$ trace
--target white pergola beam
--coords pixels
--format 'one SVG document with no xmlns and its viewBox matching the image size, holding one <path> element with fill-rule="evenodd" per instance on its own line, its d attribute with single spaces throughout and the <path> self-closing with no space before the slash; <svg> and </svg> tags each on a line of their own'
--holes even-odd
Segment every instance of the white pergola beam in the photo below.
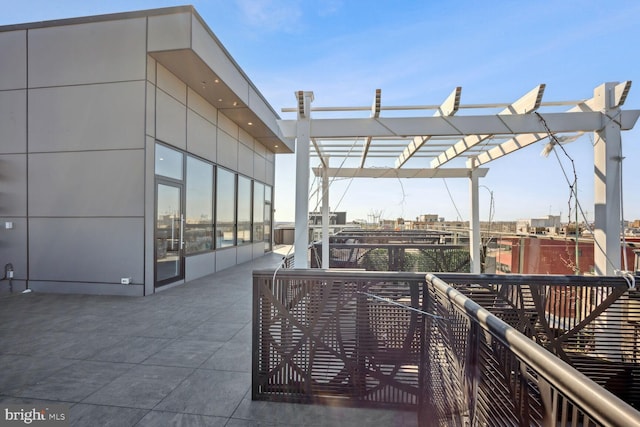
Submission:
<svg viewBox="0 0 640 427">
<path fill-rule="evenodd" d="M 324 167 L 328 167 L 328 166 L 325 154 L 324 154 L 322 149 L 318 144 L 316 139 L 311 137 L 311 141 L 314 147 L 318 157 Z"/>
<path fill-rule="evenodd" d="M 462 136 L 476 134 L 509 135 L 532 133 L 547 133 L 546 129 L 537 116 L 525 114 L 507 116 L 485 115 L 441 117 L 428 117 L 336 119 L 310 119 L 310 137 L 320 139 L 343 138 L 357 138 L 366 135 L 373 137 L 394 137 L 405 138 L 411 136 Z M 552 133 L 562 133 L 582 131 L 595 131 L 600 129 L 604 120 L 602 112 L 562 112 L 542 114 Z M 632 128 L 639 114 L 640 110 L 625 110 L 621 115 L 622 131 Z M 296 137 L 297 120 L 280 120 L 279 124 L 284 136 L 291 138 Z"/>
<path fill-rule="evenodd" d="M 448 96 L 434 115 L 434 117 L 443 116 L 453 116 L 458 110 L 460 105 L 461 93 L 461 87 L 456 87 L 449 96 Z M 416 136 L 403 151 L 403 153 L 395 160 L 395 167 L 398 168 L 402 167 L 432 136 Z"/>
<path fill-rule="evenodd" d="M 473 170 L 465 168 L 447 168 L 429 169 L 425 168 L 417 169 L 373 168 L 369 169 L 355 168 L 346 168 L 330 168 L 326 169 L 328 176 L 332 178 L 336 177 L 341 178 L 438 178 L 469 178 L 473 171 L 477 177 L 484 177 L 488 172 L 489 168 L 481 168 Z M 323 168 L 313 168 L 313 173 L 317 176 L 322 176 Z"/>
<path fill-rule="evenodd" d="M 375 119 L 379 118 L 381 105 L 381 89 L 376 89 L 376 91 L 372 105 L 371 112 L 371 118 Z M 365 163 L 369 148 L 372 140 L 372 136 L 367 136 L 363 148 L 361 158 L 360 167 L 363 168 Z"/>
<path fill-rule="evenodd" d="M 298 91 L 297 96 L 299 109 L 296 130 L 296 151 L 295 216 L 294 257 L 294 268 L 301 268 L 305 269 L 309 267 L 308 254 L 309 237 L 308 232 L 309 211 L 308 206 L 308 189 L 309 185 L 310 153 L 311 126 L 310 113 L 311 104 L 314 97 L 313 92 L 307 91 Z"/>
<path fill-rule="evenodd" d="M 467 167 L 478 167 L 492 161 L 537 142 L 549 136 L 546 132 L 542 134 L 526 134 L 518 135 L 511 139 L 502 143 L 498 146 L 483 152 L 474 159 L 470 159 L 467 163 Z M 628 93 L 631 87 L 631 81 L 626 81 L 615 85 L 613 102 L 615 106 L 620 106 L 624 104 Z M 567 112 L 591 112 L 596 110 L 596 101 L 594 97 L 579 104 Z M 629 115 L 625 112 L 622 113 L 626 116 L 623 120 L 623 130 L 630 129 L 636 124 L 633 120 L 633 114 Z M 559 137 L 561 143 L 566 143 L 574 141 L 584 134 L 584 131 L 580 131 L 575 135 L 567 137 Z"/>
<path fill-rule="evenodd" d="M 632 82 L 630 81 L 626 81 L 616 85 L 614 89 L 614 100 L 612 108 L 618 108 L 622 106 L 626 100 L 628 94 L 630 90 Z"/>
<path fill-rule="evenodd" d="M 431 167 L 436 168 L 441 166 L 490 137 L 492 134 L 482 134 L 475 133 L 466 136 L 451 147 L 442 153 L 436 158 L 432 160 Z M 546 84 L 541 84 L 513 103 L 498 114 L 501 116 L 523 114 L 528 114 L 536 110 L 540 105 Z"/>
</svg>

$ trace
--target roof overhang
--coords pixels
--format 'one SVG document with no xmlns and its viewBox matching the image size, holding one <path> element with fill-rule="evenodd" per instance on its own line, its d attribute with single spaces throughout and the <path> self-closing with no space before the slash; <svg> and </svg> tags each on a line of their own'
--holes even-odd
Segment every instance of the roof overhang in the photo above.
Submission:
<svg viewBox="0 0 640 427">
<path fill-rule="evenodd" d="M 248 95 L 240 96 L 224 82 L 220 76 L 191 49 L 179 49 L 170 51 L 148 52 L 153 58 L 188 85 L 192 89 L 245 131 L 274 153 L 293 153 L 293 144 L 286 141 L 279 134 L 279 129 L 273 129 L 262 116 L 271 114 L 268 110 L 260 114 L 258 110 L 261 106 L 265 111 L 264 101 L 259 98 L 259 93 L 250 91 Z M 273 115 L 273 121 L 277 120 L 277 116 Z"/>
</svg>

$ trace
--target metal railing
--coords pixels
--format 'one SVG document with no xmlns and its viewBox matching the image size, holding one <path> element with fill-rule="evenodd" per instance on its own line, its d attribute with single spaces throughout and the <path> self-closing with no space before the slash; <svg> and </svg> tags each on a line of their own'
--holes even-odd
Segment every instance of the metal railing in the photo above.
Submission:
<svg viewBox="0 0 640 427">
<path fill-rule="evenodd" d="M 463 425 L 622 426 L 640 425 L 640 413 L 586 376 L 576 370 L 445 282 L 432 275 L 427 275 L 430 296 L 428 311 L 433 314 L 426 322 L 428 346 L 426 356 L 421 370 L 424 389 L 419 411 L 420 425 Z"/>
<path fill-rule="evenodd" d="M 410 243 L 437 244 L 449 244 L 468 243 L 468 234 L 462 235 L 442 231 L 422 230 L 405 230 L 401 231 L 387 230 L 343 230 L 329 237 L 330 244 L 337 243 Z"/>
<path fill-rule="evenodd" d="M 254 271 L 253 330 L 253 378 L 252 395 L 254 399 L 305 402 L 318 402 L 335 399 L 370 405 L 415 408 L 418 402 L 419 381 L 418 370 L 424 331 L 424 317 L 420 312 L 405 309 L 409 306 L 419 310 L 424 301 L 425 278 L 423 274 L 406 273 L 370 272 L 364 275 L 339 271 L 291 269 L 278 271 L 274 281 L 274 272 L 270 270 Z M 396 302 L 402 306 L 392 305 L 389 301 Z"/>
<path fill-rule="evenodd" d="M 449 274 L 429 275 L 426 280 L 423 273 L 292 269 L 278 271 L 266 270 L 254 271 L 252 398 L 281 401 L 316 402 L 339 399 L 344 404 L 416 408 L 421 425 L 569 425 L 640 425 L 640 414 L 612 393 L 635 405 L 639 362 L 635 350 L 638 340 L 635 325 L 640 318 L 640 304 L 636 305 L 637 291 L 629 290 L 623 278 L 571 276 L 524 276 Z"/>
<path fill-rule="evenodd" d="M 475 275 L 438 273 L 438 277 L 546 349 L 636 408 L 640 408 L 640 291 L 629 288 L 627 281 L 621 277 L 582 276 L 510 275 Z"/>
</svg>

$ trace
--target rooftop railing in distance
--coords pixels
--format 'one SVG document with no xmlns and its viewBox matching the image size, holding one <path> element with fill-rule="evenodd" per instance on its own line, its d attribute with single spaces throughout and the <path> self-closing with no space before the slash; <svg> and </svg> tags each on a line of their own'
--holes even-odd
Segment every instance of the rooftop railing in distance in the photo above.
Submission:
<svg viewBox="0 0 640 427">
<path fill-rule="evenodd" d="M 468 245 L 404 243 L 330 243 L 329 252 L 329 268 L 363 269 L 370 271 L 459 272 L 469 272 L 470 266 L 470 255 Z M 322 243 L 316 241 L 311 248 L 311 268 L 319 268 L 322 264 Z"/>
<path fill-rule="evenodd" d="M 439 243 L 446 244 L 451 244 L 461 242 L 468 242 L 468 233 L 461 235 L 443 231 L 431 230 L 402 230 L 398 231 L 394 230 L 343 230 L 329 237 L 330 243 L 428 243 L 435 244 Z"/>
<path fill-rule="evenodd" d="M 424 363 L 421 367 L 421 383 L 424 387 L 419 412 L 420 425 L 462 425 L 623 426 L 640 425 L 640 413 L 626 403 L 547 351 L 542 347 L 438 277 L 428 274 L 427 278 L 429 294 L 427 311 L 431 314 L 425 323 L 427 344 Z"/>
</svg>

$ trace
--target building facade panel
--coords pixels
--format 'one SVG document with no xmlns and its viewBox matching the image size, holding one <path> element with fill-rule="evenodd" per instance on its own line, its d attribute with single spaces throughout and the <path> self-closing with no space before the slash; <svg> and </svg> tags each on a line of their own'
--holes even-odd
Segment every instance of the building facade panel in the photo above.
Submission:
<svg viewBox="0 0 640 427">
<path fill-rule="evenodd" d="M 24 284 L 27 279 L 27 219 L 24 217 L 11 217 L 3 216 L 0 220 L 1 229 L 0 246 L 0 260 L 2 260 L 2 269 L 7 264 L 12 264 L 14 273 L 14 280 L 20 282 L 20 286 L 24 288 Z M 8 229 L 4 228 L 8 222 L 12 228 Z M 6 282 L 2 281 L 0 286 L 4 287 Z"/>
<path fill-rule="evenodd" d="M 138 18 L 30 29 L 28 35 L 29 87 L 72 85 L 145 79 L 146 67 L 146 19 Z"/>
<path fill-rule="evenodd" d="M 29 280 L 45 281 L 86 282 L 120 284 L 121 278 L 130 278 L 133 283 L 142 284 L 144 279 L 143 272 L 144 251 L 143 236 L 143 218 L 29 218 Z"/>
<path fill-rule="evenodd" d="M 273 161 L 269 161 L 267 160 L 265 164 L 266 169 L 265 182 L 265 183 L 271 185 L 272 187 L 275 183 L 275 164 Z"/>
<path fill-rule="evenodd" d="M 257 141 L 255 141 L 254 146 L 254 150 L 256 153 L 257 154 L 264 158 L 266 157 L 267 151 L 266 147 L 264 145 Z"/>
<path fill-rule="evenodd" d="M 29 159 L 29 214 L 35 216 L 63 216 L 68 217 L 99 216 L 103 217 L 116 216 L 144 216 L 144 201 L 144 150 L 115 150 L 104 151 L 30 154 Z"/>
<path fill-rule="evenodd" d="M 267 182 L 266 169 L 267 163 L 264 157 L 256 153 L 254 156 L 254 178 L 262 182 Z"/>
<path fill-rule="evenodd" d="M 185 280 L 188 281 L 197 279 L 216 272 L 216 252 L 208 253 L 186 257 L 186 275 Z"/>
<path fill-rule="evenodd" d="M 191 35 L 191 13 L 182 13 L 177 14 L 154 16 L 150 16 L 148 20 L 148 51 L 158 51 L 180 49 L 185 49 L 190 47 Z"/>
<path fill-rule="evenodd" d="M 27 65 L 26 30 L 13 31 L 0 33 L 0 58 L 4 58 L 0 63 L 0 90 L 23 89 L 27 86 L 26 82 L 27 75 L 26 71 Z"/>
<path fill-rule="evenodd" d="M 24 154 L 8 154 L 6 155 L 0 155 L 0 174 L 2 182 L 0 193 L 0 218 L 7 217 L 23 217 L 27 215 L 27 156 Z"/>
<path fill-rule="evenodd" d="M 237 249 L 237 253 L 236 264 L 240 264 L 251 261 L 253 258 L 253 249 L 252 245 L 242 245 L 244 246 L 239 246 Z"/>
<path fill-rule="evenodd" d="M 219 112 L 217 125 L 219 129 L 223 131 L 233 138 L 236 142 L 239 138 L 239 128 L 237 124 L 233 122 L 230 118 L 223 114 L 224 113 Z"/>
<path fill-rule="evenodd" d="M 216 152 L 216 145 L 217 130 L 216 126 L 193 111 L 189 109 L 187 112 L 187 151 L 213 162 L 217 161 Z"/>
<path fill-rule="evenodd" d="M 181 149 L 186 149 L 186 106 L 175 99 L 163 91 L 158 89 L 156 92 L 156 138 Z"/>
<path fill-rule="evenodd" d="M 29 152 L 40 152 L 142 148 L 143 142 L 145 107 L 145 81 L 132 82 L 110 83 L 102 84 L 45 88 L 29 90 L 28 100 L 29 104 L 28 120 L 29 144 Z"/>
<path fill-rule="evenodd" d="M 27 150 L 27 90 L 11 90 L 9 91 L 0 91 L 0 153 L 25 153 Z"/>
<path fill-rule="evenodd" d="M 254 176 L 254 151 L 242 144 L 238 144 L 238 171 L 243 174 L 253 178 Z"/>
<path fill-rule="evenodd" d="M 188 108 L 192 110 L 206 120 L 215 125 L 217 124 L 217 120 L 218 110 L 192 89 L 188 87 L 188 95 L 187 104 Z"/>
<path fill-rule="evenodd" d="M 238 134 L 238 138 L 239 142 L 243 144 L 248 148 L 253 151 L 254 151 L 255 140 L 254 139 L 250 134 L 243 129 L 239 127 Z"/>
<path fill-rule="evenodd" d="M 187 105 L 187 85 L 183 82 L 163 66 L 157 63 L 156 74 L 157 81 L 156 82 L 157 87 L 175 99 L 182 104 Z"/>
<path fill-rule="evenodd" d="M 146 86 L 146 135 L 150 136 L 155 137 L 156 127 L 156 92 L 155 85 L 147 81 Z"/>
<path fill-rule="evenodd" d="M 253 251 L 253 259 L 259 258 L 263 256 L 264 256 L 266 248 L 265 246 L 266 246 L 264 242 L 257 242 L 259 243 L 254 243 L 252 247 Z"/>
<path fill-rule="evenodd" d="M 231 248 L 227 248 L 216 252 L 216 271 L 220 271 L 238 264 L 237 259 L 236 248 L 235 247 Z"/>
<path fill-rule="evenodd" d="M 228 134 L 220 129 L 218 129 L 217 136 L 217 163 L 228 168 L 235 170 L 238 168 L 238 144 L 236 140 Z"/>
</svg>

